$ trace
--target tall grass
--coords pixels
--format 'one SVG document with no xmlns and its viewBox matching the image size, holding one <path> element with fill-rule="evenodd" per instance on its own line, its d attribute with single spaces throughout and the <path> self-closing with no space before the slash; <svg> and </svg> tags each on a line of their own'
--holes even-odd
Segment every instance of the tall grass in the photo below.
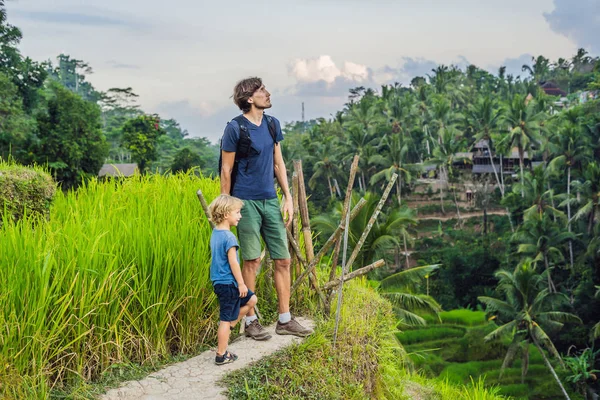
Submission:
<svg viewBox="0 0 600 400">
<path fill-rule="evenodd" d="M 183 174 L 169 177 L 157 175 L 132 178 L 120 183 L 92 181 L 76 192 L 57 193 L 49 221 L 33 221 L 26 219 L 16 223 L 6 220 L 0 232 L 0 398 L 46 398 L 51 389 L 96 377 L 112 363 L 125 361 L 148 363 L 178 352 L 192 351 L 213 338 L 216 327 L 216 305 L 208 274 L 210 258 L 209 242 L 210 228 L 195 194 L 200 188 L 210 202 L 219 192 L 216 181 Z"/>
</svg>

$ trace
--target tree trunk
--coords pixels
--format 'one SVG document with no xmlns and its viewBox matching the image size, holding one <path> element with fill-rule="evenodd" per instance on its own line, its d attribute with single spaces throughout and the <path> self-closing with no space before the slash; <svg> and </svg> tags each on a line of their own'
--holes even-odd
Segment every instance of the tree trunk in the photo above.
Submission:
<svg viewBox="0 0 600 400">
<path fill-rule="evenodd" d="M 552 208 L 556 209 L 552 193 L 550 193 L 551 197 L 551 202 Z M 551 188 L 550 183 L 551 182 L 547 181 L 547 185 L 548 191 L 551 191 Z M 553 212 L 553 221 L 556 222 L 556 216 Z"/>
<path fill-rule="evenodd" d="M 520 166 L 521 184 L 521 195 L 523 199 L 524 197 L 524 159 L 523 150 L 521 146 L 518 147 L 519 155 Z"/>
<path fill-rule="evenodd" d="M 484 205 L 483 214 L 483 234 L 486 235 L 487 235 L 488 228 L 487 230 L 488 221 L 487 223 L 488 218 L 487 213 L 487 205 Z"/>
<path fill-rule="evenodd" d="M 445 214 L 444 206 L 444 202 L 443 179 L 443 170 L 441 166 L 439 170 L 440 172 L 440 196 L 441 208 L 442 214 L 446 215 Z"/>
<path fill-rule="evenodd" d="M 406 268 L 408 271 L 409 267 L 409 258 L 407 245 L 406 234 L 407 233 L 403 233 L 404 248 L 406 260 Z"/>
<path fill-rule="evenodd" d="M 500 156 L 500 170 L 501 182 L 503 188 L 504 186 L 504 181 L 503 164 L 503 157 L 501 153 Z"/>
<path fill-rule="evenodd" d="M 334 190 L 333 192 L 333 187 L 331 181 L 331 179 L 328 175 L 327 181 L 328 179 L 328 185 L 330 193 L 330 197 L 333 198 L 335 197 Z"/>
<path fill-rule="evenodd" d="M 493 169 L 496 180 L 498 185 L 500 189 L 502 198 L 504 198 L 504 190 L 503 183 L 501 184 L 497 171 L 495 166 L 490 147 L 489 148 L 489 143 L 488 141 L 487 148 L 489 156 Z"/>
<path fill-rule="evenodd" d="M 529 366 L 529 341 L 527 340 L 526 339 L 522 354 L 522 363 L 521 380 L 521 384 L 525 384 L 525 378 L 528 372 Z"/>
<path fill-rule="evenodd" d="M 554 369 L 549 361 L 546 356 L 543 350 L 536 339 L 532 336 L 535 345 L 542 356 L 544 362 L 552 374 L 554 378 L 560 387 L 563 394 L 567 400 L 571 400 L 568 394 L 562 384 Z"/>
<path fill-rule="evenodd" d="M 457 216 L 460 223 L 462 219 L 459 208 L 458 202 L 457 200 L 455 187 L 453 187 L 453 195 L 456 208 Z"/>
<path fill-rule="evenodd" d="M 402 203 L 401 192 L 401 179 L 400 170 L 399 172 L 399 177 L 397 182 L 396 183 L 397 196 L 398 204 L 400 207 Z"/>
<path fill-rule="evenodd" d="M 571 171 L 571 167 L 569 164 L 568 171 L 568 175 L 567 198 L 567 203 L 568 225 L 568 232 L 571 233 L 571 217 L 570 194 Z M 570 265 L 572 271 L 574 267 L 574 265 L 573 248 L 571 239 L 569 239 L 569 245 Z"/>
<path fill-rule="evenodd" d="M 556 293 L 556 288 L 551 278 L 551 272 L 549 268 L 549 264 L 547 254 L 544 254 L 544 258 L 545 268 L 547 273 L 548 279 L 549 292 L 552 293 Z"/>
<path fill-rule="evenodd" d="M 338 182 L 337 183 L 337 179 L 333 178 L 334 186 L 337 193 L 337 196 L 340 197 L 341 197 L 341 193 Z"/>
<path fill-rule="evenodd" d="M 367 190 L 367 186 L 365 180 L 364 172 L 361 169 L 361 176 L 363 188 L 366 193 Z"/>
</svg>

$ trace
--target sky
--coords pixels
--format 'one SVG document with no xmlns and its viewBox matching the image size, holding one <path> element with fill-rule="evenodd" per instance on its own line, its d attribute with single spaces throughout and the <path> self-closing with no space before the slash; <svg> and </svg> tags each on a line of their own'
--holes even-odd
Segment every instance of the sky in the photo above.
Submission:
<svg viewBox="0 0 600 400">
<path fill-rule="evenodd" d="M 344 106 L 350 88 L 362 86 L 378 89 L 381 85 L 397 82 L 407 85 L 414 76 L 423 76 L 440 64 L 465 67 L 471 63 L 495 73 L 502 64 L 514 75 L 523 75 L 521 65 L 531 63 L 532 56 L 543 55 L 553 61 L 560 57 L 571 58 L 581 46 L 594 55 L 600 54 L 600 0 L 369 0 L 275 0 L 235 1 L 173 0 L 169 2 L 154 0 L 104 0 L 100 2 L 76 0 L 7 0 L 8 22 L 22 29 L 21 53 L 35 60 L 55 60 L 60 52 L 88 62 L 94 70 L 87 78 L 98 90 L 130 87 L 140 96 L 138 103 L 146 113 L 157 113 L 163 118 L 174 118 L 194 137 L 206 137 L 216 144 L 227 122 L 240 113 L 231 100 L 234 83 L 248 76 L 260 76 L 271 94 L 273 107 L 267 112 L 285 122 L 301 120 L 302 102 L 305 106 L 305 118 L 329 117 Z"/>
</svg>

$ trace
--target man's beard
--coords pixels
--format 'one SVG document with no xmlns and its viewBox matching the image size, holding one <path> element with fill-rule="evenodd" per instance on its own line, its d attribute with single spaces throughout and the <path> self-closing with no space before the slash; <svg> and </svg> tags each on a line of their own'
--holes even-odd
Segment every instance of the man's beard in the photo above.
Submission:
<svg viewBox="0 0 600 400">
<path fill-rule="evenodd" d="M 257 109 L 262 110 L 268 109 L 272 107 L 272 103 L 268 103 L 267 105 L 263 106 L 256 106 Z"/>
</svg>

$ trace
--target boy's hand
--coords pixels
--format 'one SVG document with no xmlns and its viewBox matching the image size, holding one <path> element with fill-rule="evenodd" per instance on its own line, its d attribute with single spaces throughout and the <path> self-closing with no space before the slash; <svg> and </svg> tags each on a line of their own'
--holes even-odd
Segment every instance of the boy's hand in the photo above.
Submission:
<svg viewBox="0 0 600 400">
<path fill-rule="evenodd" d="M 248 293 L 248 287 L 244 284 L 240 284 L 238 287 L 238 288 L 240 295 L 241 298 L 246 297 Z"/>
</svg>

